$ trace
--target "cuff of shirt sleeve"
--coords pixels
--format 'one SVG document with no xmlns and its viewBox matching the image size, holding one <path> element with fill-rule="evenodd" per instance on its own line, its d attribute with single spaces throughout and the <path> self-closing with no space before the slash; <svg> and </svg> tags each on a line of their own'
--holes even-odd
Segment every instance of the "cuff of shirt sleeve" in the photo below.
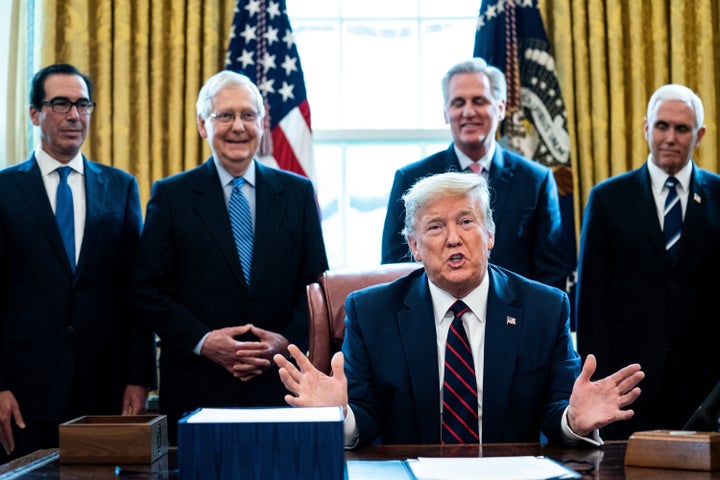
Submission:
<svg viewBox="0 0 720 480">
<path fill-rule="evenodd" d="M 193 351 L 197 356 L 201 355 L 202 346 L 209 335 L 210 331 L 203 336 L 194 348 Z"/>
<path fill-rule="evenodd" d="M 344 448 L 349 450 L 355 448 L 359 441 L 359 430 L 357 426 L 353 411 L 349 405 L 347 407 L 347 414 L 344 421 L 343 425 L 344 443 Z"/>
<path fill-rule="evenodd" d="M 582 443 L 588 443 L 595 446 L 602 446 L 604 443 L 597 429 L 591 432 L 590 435 L 585 437 L 577 435 L 569 426 L 567 418 L 568 407 L 567 406 L 562 415 L 561 425 L 563 437 L 566 442 L 571 445 Z"/>
</svg>

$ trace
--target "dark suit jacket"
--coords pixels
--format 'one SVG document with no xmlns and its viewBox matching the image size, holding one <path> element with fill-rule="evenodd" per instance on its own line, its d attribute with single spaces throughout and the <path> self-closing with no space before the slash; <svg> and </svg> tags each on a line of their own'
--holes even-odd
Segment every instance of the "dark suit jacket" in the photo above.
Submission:
<svg viewBox="0 0 720 480">
<path fill-rule="evenodd" d="M 136 302 L 161 339 L 160 380 L 160 405 L 173 427 L 181 413 L 200 407 L 259 405 L 284 405 L 284 389 L 275 370 L 270 370 L 248 382 L 241 382 L 230 375 L 223 367 L 193 353 L 193 349 L 205 334 L 215 329 L 251 323 L 261 328 L 280 333 L 304 350 L 308 346 L 308 318 L 304 287 L 314 281 L 328 266 L 312 184 L 304 177 L 256 164 L 256 227 L 250 286 L 246 284 L 234 242 L 227 207 L 213 158 L 190 171 L 156 182 L 148 207 L 135 278 Z"/>
<path fill-rule="evenodd" d="M 133 177 L 117 169 L 84 160 L 85 185 L 87 203 L 85 229 L 76 271 L 73 275 L 34 155 L 25 162 L 0 171 L 0 390 L 10 389 L 17 399 L 25 421 L 59 422 L 80 414 L 120 414 L 124 389 L 127 383 L 151 387 L 155 384 L 155 352 L 152 331 L 139 328 L 129 309 L 131 270 L 141 231 L 141 214 L 137 184 Z"/>
<path fill-rule="evenodd" d="M 556 183 L 550 169 L 502 148 L 497 143 L 489 174 L 489 183 L 493 216 L 496 227 L 495 244 L 490 256 L 491 262 L 532 279 L 565 290 L 568 268 L 561 247 L 561 220 Z M 382 263 L 391 263 L 412 260 L 408 247 L 401 232 L 405 222 L 405 208 L 401 198 L 404 193 L 418 180 L 428 175 L 460 170 L 460 165 L 452 143 L 448 149 L 397 170 L 389 198 L 382 239 Z"/>
<path fill-rule="evenodd" d="M 639 362 L 647 376 L 641 384 L 642 394 L 633 406 L 636 414 L 632 420 L 613 425 L 608 436 L 621 438 L 638 429 L 670 428 L 679 430 L 720 377 L 717 344 L 720 332 L 720 202 L 720 176 L 694 167 L 677 260 L 673 264 L 666 253 L 646 165 L 638 169 L 602 182 L 592 189 L 585 211 L 582 232 L 577 296 L 578 344 L 581 354 L 595 353 L 599 363 L 598 376 L 607 374 L 630 363 Z"/>
<path fill-rule="evenodd" d="M 420 269 L 389 284 L 374 287 L 351 294 L 346 301 L 346 331 L 343 347 L 350 402 L 360 433 L 359 445 L 370 443 L 379 435 L 383 444 L 440 443 L 440 400 L 436 332 L 432 302 L 424 270 Z M 567 405 L 580 365 L 578 356 L 571 344 L 569 326 L 569 300 L 564 292 L 527 279 L 490 264 L 488 273 L 490 279 L 485 341 L 482 417 L 482 442 L 539 442 L 541 429 L 550 440 L 561 441 L 561 415 Z M 514 325 L 507 321 L 510 317 L 516 319 Z"/>
</svg>

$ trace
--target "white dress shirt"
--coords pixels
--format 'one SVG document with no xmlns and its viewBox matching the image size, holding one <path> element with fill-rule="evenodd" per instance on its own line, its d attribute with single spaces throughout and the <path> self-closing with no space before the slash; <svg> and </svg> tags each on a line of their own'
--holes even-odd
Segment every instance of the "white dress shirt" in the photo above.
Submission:
<svg viewBox="0 0 720 480">
<path fill-rule="evenodd" d="M 664 227 L 664 213 L 665 203 L 668 193 L 668 189 L 664 184 L 670 176 L 652 162 L 650 155 L 647 161 L 647 165 L 650 178 L 652 191 L 656 206 L 657 213 L 661 231 Z M 687 207 L 691 178 L 692 174 L 693 162 L 689 161 L 681 170 L 677 172 L 674 176 L 678 181 L 676 188 L 680 200 L 683 220 Z"/>
<path fill-rule="evenodd" d="M 77 154 L 71 161 L 66 164 L 59 162 L 38 146 L 35 152 L 35 156 L 53 213 L 55 213 L 57 191 L 60 179 L 57 169 L 66 165 L 72 168 L 67 180 L 72 193 L 73 203 L 75 243 L 75 263 L 77 264 L 79 258 L 83 237 L 86 214 L 86 195 L 84 177 L 84 166 L 81 153 Z"/>
</svg>

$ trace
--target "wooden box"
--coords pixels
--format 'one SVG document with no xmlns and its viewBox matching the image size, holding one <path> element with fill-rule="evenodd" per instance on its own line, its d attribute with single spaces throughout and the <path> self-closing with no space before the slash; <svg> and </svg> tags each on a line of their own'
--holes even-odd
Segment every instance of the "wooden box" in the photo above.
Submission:
<svg viewBox="0 0 720 480">
<path fill-rule="evenodd" d="M 634 433 L 628 440 L 625 461 L 626 466 L 662 468 L 702 471 L 710 471 L 720 469 L 720 433 L 714 432 L 654 430 Z"/>
<path fill-rule="evenodd" d="M 149 464 L 168 452 L 167 420 L 165 415 L 151 415 L 121 416 L 83 416 L 59 425 L 60 464 L 80 463 L 93 464 L 116 463 Z"/>
</svg>

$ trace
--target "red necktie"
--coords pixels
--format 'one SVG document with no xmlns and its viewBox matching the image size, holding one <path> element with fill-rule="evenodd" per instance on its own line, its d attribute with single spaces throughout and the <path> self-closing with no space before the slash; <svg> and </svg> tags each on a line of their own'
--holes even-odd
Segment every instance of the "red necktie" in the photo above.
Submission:
<svg viewBox="0 0 720 480">
<path fill-rule="evenodd" d="M 474 364 L 471 348 L 462 321 L 462 315 L 470 309 L 461 301 L 456 301 L 450 309 L 454 313 L 454 318 L 447 336 L 443 390 L 442 444 L 457 443 L 479 443 L 478 420 L 478 401 L 477 384 Z"/>
</svg>

